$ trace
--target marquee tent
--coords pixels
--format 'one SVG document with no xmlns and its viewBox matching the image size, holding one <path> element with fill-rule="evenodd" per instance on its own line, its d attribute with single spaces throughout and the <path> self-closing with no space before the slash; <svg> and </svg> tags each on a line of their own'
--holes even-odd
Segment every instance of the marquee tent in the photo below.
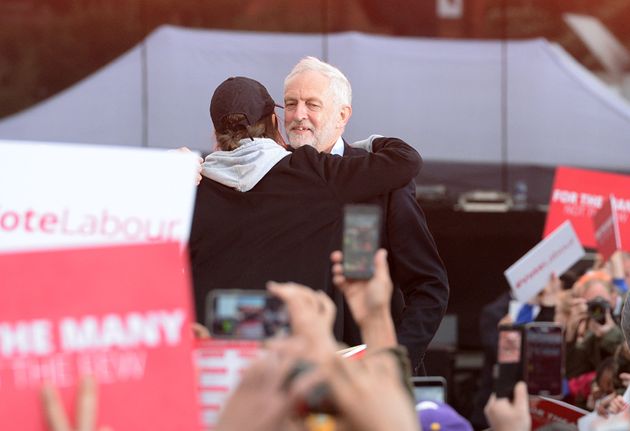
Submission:
<svg viewBox="0 0 630 431">
<path fill-rule="evenodd" d="M 143 42 L 100 70 L 57 95 L 22 112 L 0 120 L 0 139 L 51 141 L 169 148 L 185 146 L 207 153 L 213 145 L 208 106 L 213 89 L 228 76 L 241 75 L 253 77 L 266 85 L 275 99 L 281 103 L 283 78 L 299 59 L 307 55 L 323 57 L 346 73 L 353 86 L 353 114 L 344 136 L 351 141 L 376 133 L 401 137 L 418 149 L 426 163 L 421 179 L 426 183 L 442 183 L 454 189 L 511 187 L 512 182 L 522 177 L 530 181 L 530 193 L 548 189 L 554 166 L 565 165 L 623 172 L 630 172 L 630 105 L 574 60 L 562 48 L 543 39 L 516 41 L 471 41 L 392 37 L 352 33 L 321 35 L 212 31 L 163 26 L 151 33 Z"/>
</svg>

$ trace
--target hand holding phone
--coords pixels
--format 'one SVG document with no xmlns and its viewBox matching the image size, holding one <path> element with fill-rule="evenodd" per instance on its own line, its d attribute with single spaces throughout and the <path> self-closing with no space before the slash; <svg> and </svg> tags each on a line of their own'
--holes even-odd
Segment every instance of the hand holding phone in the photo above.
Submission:
<svg viewBox="0 0 630 431">
<path fill-rule="evenodd" d="M 282 301 L 265 290 L 212 290 L 207 296 L 206 305 L 206 325 L 214 338 L 223 338 L 257 340 L 268 338 L 280 334 L 285 334 L 289 332 L 289 316 Z"/>
<path fill-rule="evenodd" d="M 498 398 L 508 398 L 512 399 L 514 387 L 518 381 L 522 379 L 522 339 L 523 335 L 521 327 L 510 325 L 501 325 L 499 328 L 499 334 L 497 356 L 497 362 L 494 369 L 494 392 Z"/>
<path fill-rule="evenodd" d="M 416 403 L 424 401 L 432 401 L 442 403 L 447 403 L 446 379 L 441 376 L 418 376 L 410 378 L 413 388 L 414 398 Z"/>
<path fill-rule="evenodd" d="M 532 322 L 521 327 L 509 325 L 503 325 L 499 327 L 499 341 L 495 371 L 495 385 L 494 390 L 498 398 L 507 397 L 512 399 L 514 385 L 521 379 L 527 384 L 528 393 L 532 395 L 542 395 L 550 397 L 562 396 L 562 378 L 564 374 L 564 342 L 562 326 L 549 322 Z"/>
<path fill-rule="evenodd" d="M 379 246 L 380 239 L 381 209 L 375 205 L 346 205 L 344 212 L 343 251 L 343 262 L 344 276 L 349 279 L 370 279 L 373 274 L 373 265 L 374 255 Z"/>
<path fill-rule="evenodd" d="M 562 395 L 562 378 L 564 374 L 564 354 L 563 329 L 560 325 L 549 322 L 533 322 L 524 326 L 525 336 L 524 361 L 523 371 L 524 379 L 528 386 L 528 390 L 530 394 L 558 397 Z"/>
</svg>

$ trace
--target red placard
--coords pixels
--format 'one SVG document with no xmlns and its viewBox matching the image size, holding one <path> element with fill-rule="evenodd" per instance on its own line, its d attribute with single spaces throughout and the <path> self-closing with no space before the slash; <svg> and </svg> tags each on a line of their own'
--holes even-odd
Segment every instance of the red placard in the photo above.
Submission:
<svg viewBox="0 0 630 431">
<path fill-rule="evenodd" d="M 597 248 L 594 232 L 592 218 L 612 193 L 615 197 L 615 205 L 617 212 L 620 236 L 622 240 L 622 246 L 629 244 L 630 230 L 630 176 L 564 167 L 557 167 L 544 233 L 545 237 L 565 221 L 570 219 L 583 246 L 591 248 Z"/>
<path fill-rule="evenodd" d="M 192 356 L 191 305 L 190 283 L 183 270 L 184 261 L 177 243 L 154 244 L 7 254 L 0 254 L 1 289 L 0 294 L 0 429 L 17 429 L 25 431 L 42 431 L 46 429 L 40 401 L 40 389 L 43 381 L 49 381 L 59 389 L 69 418 L 75 418 L 74 404 L 78 379 L 84 374 L 92 374 L 99 384 L 98 423 L 120 430 L 191 430 L 199 428 L 196 387 Z"/>
<path fill-rule="evenodd" d="M 198 384 L 201 422 L 203 430 L 211 430 L 216 427 L 221 410 L 234 390 L 240 382 L 241 376 L 252 360 L 261 355 L 262 343 L 258 341 L 230 340 L 204 339 L 195 341 L 195 354 L 198 377 Z"/>
<path fill-rule="evenodd" d="M 531 429 L 535 430 L 545 425 L 558 422 L 576 425 L 579 419 L 589 412 L 564 402 L 549 398 L 533 396 L 530 399 L 530 413 L 532 421 Z"/>
<path fill-rule="evenodd" d="M 615 251 L 621 249 L 621 245 L 618 222 L 616 212 L 613 207 L 614 198 L 612 195 L 609 199 L 605 200 L 601 208 L 593 217 L 593 221 L 594 233 L 598 251 L 601 255 L 603 260 L 606 262 Z"/>
</svg>

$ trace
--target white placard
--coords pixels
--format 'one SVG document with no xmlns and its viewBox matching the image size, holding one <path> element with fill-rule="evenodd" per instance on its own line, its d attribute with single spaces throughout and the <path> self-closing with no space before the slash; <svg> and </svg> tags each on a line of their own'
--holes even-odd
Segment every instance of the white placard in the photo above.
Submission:
<svg viewBox="0 0 630 431">
<path fill-rule="evenodd" d="M 26 250 L 62 248 L 91 245 L 140 243 L 156 241 L 178 241 L 183 244 L 188 240 L 194 203 L 198 165 L 198 154 L 174 151 L 19 141 L 0 141 L 0 252 Z"/>
<path fill-rule="evenodd" d="M 529 300 L 544 288 L 554 272 L 558 277 L 584 256 L 584 251 L 570 221 L 566 221 L 512 265 L 504 272 L 514 296 L 518 301 L 525 302 Z"/>
</svg>

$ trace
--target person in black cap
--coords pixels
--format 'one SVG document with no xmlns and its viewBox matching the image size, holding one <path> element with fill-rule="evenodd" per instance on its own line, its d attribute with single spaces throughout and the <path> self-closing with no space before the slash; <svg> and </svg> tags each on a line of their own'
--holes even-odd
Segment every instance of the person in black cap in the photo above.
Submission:
<svg viewBox="0 0 630 431">
<path fill-rule="evenodd" d="M 202 167 L 202 179 L 198 187 L 189 246 L 194 286 L 197 320 L 204 322 L 206 296 L 212 289 L 264 289 L 266 281 L 292 281 L 318 289 L 329 289 L 329 255 L 338 245 L 341 239 L 343 206 L 348 203 L 361 201 L 404 185 L 416 176 L 421 166 L 421 157 L 412 147 L 395 138 L 372 137 L 357 144 L 371 153 L 366 157 L 346 159 L 319 153 L 309 145 L 289 153 L 284 147 L 275 112 L 276 104 L 262 84 L 250 78 L 232 77 L 220 84 L 212 96 L 210 114 L 215 128 L 218 150 L 207 156 Z"/>
</svg>

